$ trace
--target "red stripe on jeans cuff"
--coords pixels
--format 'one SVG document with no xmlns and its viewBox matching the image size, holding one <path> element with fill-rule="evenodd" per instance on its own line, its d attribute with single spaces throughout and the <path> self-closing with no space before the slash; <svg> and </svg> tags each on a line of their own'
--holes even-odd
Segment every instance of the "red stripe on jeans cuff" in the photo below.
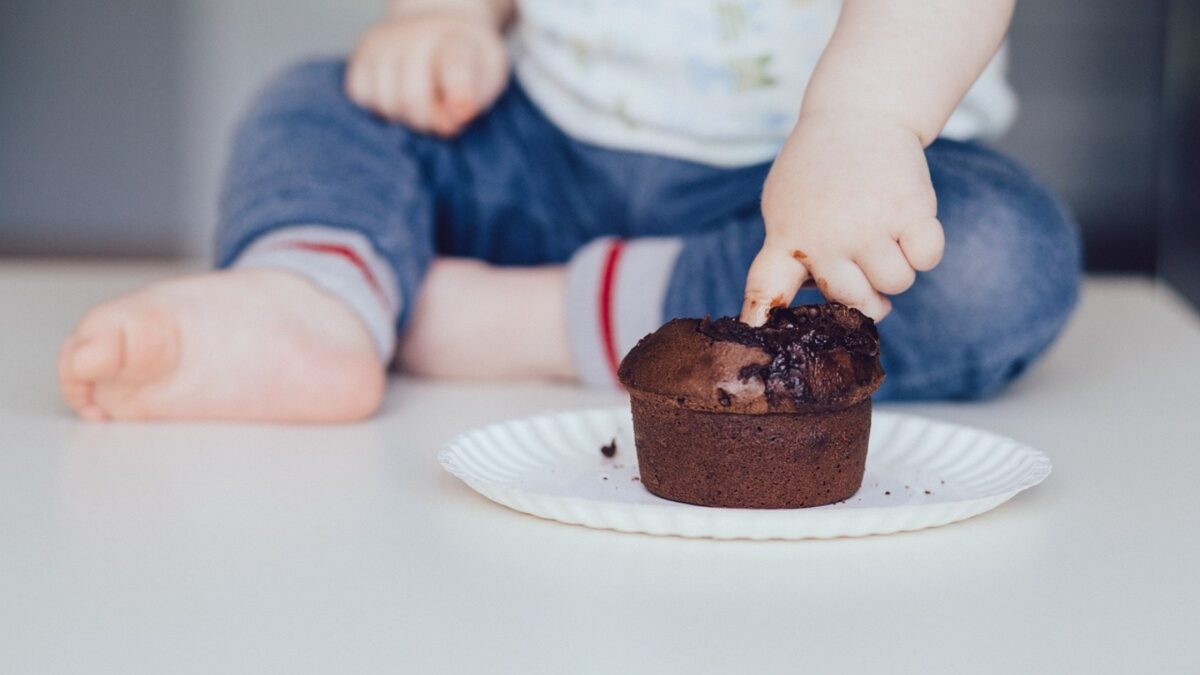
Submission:
<svg viewBox="0 0 1200 675">
<path fill-rule="evenodd" d="M 363 276 L 374 293 L 386 309 L 391 310 L 391 303 L 382 286 L 365 261 L 351 247 L 339 244 L 297 241 L 284 243 L 280 248 L 289 249 L 298 249 L 312 252 L 336 255 L 351 263 Z"/>
<path fill-rule="evenodd" d="M 609 249 L 604 263 L 599 293 L 599 300 L 600 326 L 605 354 L 612 376 L 616 379 L 619 364 L 618 360 L 613 311 L 613 299 L 617 264 L 625 243 L 621 240 L 615 240 Z"/>
</svg>

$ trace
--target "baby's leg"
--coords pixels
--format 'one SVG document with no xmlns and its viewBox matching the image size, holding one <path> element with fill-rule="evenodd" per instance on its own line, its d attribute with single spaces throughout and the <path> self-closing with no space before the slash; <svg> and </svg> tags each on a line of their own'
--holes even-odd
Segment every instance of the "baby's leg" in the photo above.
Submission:
<svg viewBox="0 0 1200 675">
<path fill-rule="evenodd" d="M 397 360 L 406 372 L 429 377 L 460 379 L 574 379 L 575 373 L 566 339 L 566 271 L 561 265 L 527 266 L 495 266 L 479 260 L 460 258 L 436 258 L 426 276 L 398 349 Z"/>
<path fill-rule="evenodd" d="M 252 109 L 236 140 L 224 196 L 218 246 L 219 264 L 232 269 L 159 283 L 92 309 L 65 342 L 58 362 L 63 397 L 82 415 L 92 419 L 241 419 L 275 421 L 335 421 L 365 417 L 379 405 L 396 322 L 408 313 L 420 279 L 432 257 L 432 198 L 424 187 L 418 144 L 427 142 L 355 108 L 341 92 L 342 64 L 330 62 L 295 67 L 273 83 Z"/>
<path fill-rule="evenodd" d="M 938 268 L 919 275 L 913 288 L 893 298 L 893 311 L 879 324 L 887 379 L 877 395 L 881 399 L 971 399 L 992 395 L 1017 376 L 1048 347 L 1065 323 L 1076 301 L 1080 279 L 1080 249 L 1076 225 L 1053 197 L 1012 161 L 979 144 L 938 141 L 926 152 L 938 201 L 938 214 L 946 233 L 945 257 Z M 761 216 L 751 212 L 719 230 L 685 237 L 666 295 L 663 317 L 736 315 L 740 308 L 745 272 L 763 240 Z M 804 291 L 797 301 L 820 301 L 817 293 Z"/>
</svg>

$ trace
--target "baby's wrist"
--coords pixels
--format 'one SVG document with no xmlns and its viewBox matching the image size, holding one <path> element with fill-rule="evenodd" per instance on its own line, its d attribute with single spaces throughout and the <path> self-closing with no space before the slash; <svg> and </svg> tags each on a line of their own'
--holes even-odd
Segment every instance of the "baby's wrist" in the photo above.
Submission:
<svg viewBox="0 0 1200 675">
<path fill-rule="evenodd" d="M 899 132 L 913 135 L 924 146 L 934 139 L 925 139 L 923 131 L 901 115 L 882 110 L 872 110 L 857 108 L 821 108 L 813 110 L 803 110 L 799 116 L 795 129 L 799 130 L 809 125 L 826 126 L 831 125 L 859 133 L 880 133 Z"/>
</svg>

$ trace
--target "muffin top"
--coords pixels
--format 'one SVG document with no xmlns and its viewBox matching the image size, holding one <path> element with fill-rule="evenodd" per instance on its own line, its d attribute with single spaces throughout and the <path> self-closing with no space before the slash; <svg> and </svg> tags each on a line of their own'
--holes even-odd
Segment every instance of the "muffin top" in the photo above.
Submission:
<svg viewBox="0 0 1200 675">
<path fill-rule="evenodd" d="M 773 308 L 763 326 L 755 329 L 731 316 L 715 320 L 675 319 L 641 340 L 621 363 L 618 374 L 623 385 L 635 395 L 664 397 L 687 409 L 744 414 L 783 413 L 808 413 L 850 406 L 867 398 L 882 383 L 884 375 L 879 360 L 879 336 L 873 321 L 858 310 L 834 303 Z"/>
</svg>

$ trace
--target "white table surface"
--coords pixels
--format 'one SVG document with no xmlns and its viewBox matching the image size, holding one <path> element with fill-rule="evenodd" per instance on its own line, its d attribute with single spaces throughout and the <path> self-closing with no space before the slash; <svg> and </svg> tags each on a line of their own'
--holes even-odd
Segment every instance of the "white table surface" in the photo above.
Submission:
<svg viewBox="0 0 1200 675">
<path fill-rule="evenodd" d="M 51 368 L 58 341 L 86 306 L 173 270 L 164 266 L 0 262 L 0 673 L 832 673 L 1165 673 L 1200 672 L 1200 405 L 1200 323 L 1170 291 L 1141 280 L 1092 280 L 1068 333 L 1036 370 L 1001 398 L 985 403 L 888 406 L 999 431 L 1045 450 L 1056 464 L 1049 481 L 989 514 L 940 529 L 884 537 L 808 542 L 720 542 L 621 534 L 539 520 L 487 502 L 440 469 L 434 456 L 448 437 L 476 425 L 541 411 L 621 404 L 622 395 L 535 384 L 491 385 L 396 381 L 379 416 L 368 423 L 320 428 L 208 424 L 84 424 L 73 419 L 57 400 Z"/>
</svg>

